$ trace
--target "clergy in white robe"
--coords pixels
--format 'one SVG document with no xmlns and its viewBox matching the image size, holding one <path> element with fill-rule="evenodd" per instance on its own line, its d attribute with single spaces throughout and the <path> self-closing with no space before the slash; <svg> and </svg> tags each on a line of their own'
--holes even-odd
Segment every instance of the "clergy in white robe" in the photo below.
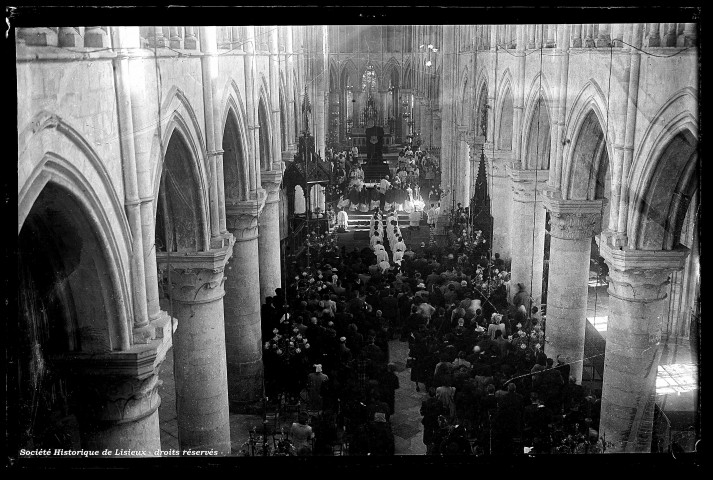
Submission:
<svg viewBox="0 0 713 480">
<path fill-rule="evenodd" d="M 348 217 L 347 213 L 344 209 L 340 209 L 340 210 L 337 214 L 337 226 L 340 227 L 344 228 L 346 230 L 348 227 Z"/>
<path fill-rule="evenodd" d="M 375 250 L 377 261 L 380 263 L 384 261 L 388 262 L 389 257 L 385 249 L 381 249 L 381 250 Z"/>
</svg>

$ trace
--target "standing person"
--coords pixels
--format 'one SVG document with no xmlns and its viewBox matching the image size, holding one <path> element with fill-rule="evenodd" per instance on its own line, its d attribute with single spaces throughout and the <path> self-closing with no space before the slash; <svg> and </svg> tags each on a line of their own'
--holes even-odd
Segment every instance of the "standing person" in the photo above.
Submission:
<svg viewBox="0 0 713 480">
<path fill-rule="evenodd" d="M 386 193 L 391 186 L 390 178 L 389 175 L 385 175 L 380 182 L 378 189 L 380 194 L 380 209 L 384 209 L 385 205 Z"/>
<path fill-rule="evenodd" d="M 309 415 L 305 412 L 300 412 L 298 415 L 298 421 L 292 424 L 290 431 L 290 436 L 297 455 L 302 456 L 307 456 L 312 454 L 312 440 L 315 436 L 313 432 L 312 427 L 308 425 Z"/>
<path fill-rule="evenodd" d="M 512 300 L 513 305 L 517 308 L 524 304 L 526 312 L 530 311 L 530 298 L 525 286 L 522 282 L 517 284 L 518 291 L 513 297 L 513 302 Z"/>
<path fill-rule="evenodd" d="M 329 380 L 328 376 L 323 373 L 321 364 L 314 364 L 315 372 L 309 373 L 307 381 L 309 396 L 309 410 L 321 411 L 322 407 L 321 387 L 324 382 Z"/>
<path fill-rule="evenodd" d="M 340 229 L 344 228 L 344 231 L 347 231 L 348 227 L 348 215 L 346 211 L 342 208 L 341 207 L 337 215 L 337 227 Z"/>
<path fill-rule="evenodd" d="M 429 228 L 433 228 L 435 225 L 435 204 L 431 203 L 429 208 L 426 213 L 427 215 L 427 222 L 429 226 Z"/>
</svg>

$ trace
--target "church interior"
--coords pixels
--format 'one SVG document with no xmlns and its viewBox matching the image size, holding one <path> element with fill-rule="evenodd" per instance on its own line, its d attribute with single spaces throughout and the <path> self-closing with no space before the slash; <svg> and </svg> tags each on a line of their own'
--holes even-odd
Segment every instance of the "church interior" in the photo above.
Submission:
<svg viewBox="0 0 713 480">
<path fill-rule="evenodd" d="M 700 443 L 700 294 L 699 23 L 686 23 L 148 26 L 24 27 L 14 30 L 17 80 L 18 266 L 17 320 L 7 319 L 7 441 L 16 457 L 96 455 L 100 457 L 265 456 L 519 455 L 695 452 Z"/>
</svg>

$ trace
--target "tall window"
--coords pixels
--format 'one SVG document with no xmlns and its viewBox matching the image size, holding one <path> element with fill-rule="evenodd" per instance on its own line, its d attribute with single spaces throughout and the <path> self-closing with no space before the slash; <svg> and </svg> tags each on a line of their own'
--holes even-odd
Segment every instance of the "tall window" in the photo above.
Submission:
<svg viewBox="0 0 713 480">
<path fill-rule="evenodd" d="M 376 73 L 374 69 L 373 65 L 368 65 L 362 77 L 362 89 L 364 93 L 375 92 L 377 88 L 377 84 Z"/>
</svg>

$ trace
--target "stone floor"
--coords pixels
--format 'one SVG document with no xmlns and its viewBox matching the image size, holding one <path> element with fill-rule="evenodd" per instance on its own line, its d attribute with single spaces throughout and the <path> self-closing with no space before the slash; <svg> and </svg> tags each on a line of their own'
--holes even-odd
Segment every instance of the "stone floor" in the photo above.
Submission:
<svg viewBox="0 0 713 480">
<path fill-rule="evenodd" d="M 420 406 L 425 395 L 424 391 L 416 392 L 415 385 L 410 379 L 410 371 L 405 365 L 408 352 L 408 343 L 393 339 L 390 343 L 390 361 L 396 364 L 400 387 L 396 394 L 396 412 L 391 418 L 395 441 L 395 452 L 399 455 L 424 455 L 426 450 L 422 440 L 423 427 L 421 423 Z M 161 433 L 161 446 L 163 450 L 178 449 L 178 432 L 175 393 L 175 384 L 173 374 L 173 350 L 170 349 L 162 366 L 160 376 L 162 383 L 159 388 L 162 403 L 159 409 L 159 421 Z M 257 415 L 247 415 L 230 413 L 230 426 L 232 451 L 231 455 L 239 455 L 249 437 L 248 431 L 256 427 L 258 432 L 262 429 L 262 418 Z M 296 412 L 281 418 L 280 425 L 287 430 L 292 422 L 296 420 Z"/>
</svg>

